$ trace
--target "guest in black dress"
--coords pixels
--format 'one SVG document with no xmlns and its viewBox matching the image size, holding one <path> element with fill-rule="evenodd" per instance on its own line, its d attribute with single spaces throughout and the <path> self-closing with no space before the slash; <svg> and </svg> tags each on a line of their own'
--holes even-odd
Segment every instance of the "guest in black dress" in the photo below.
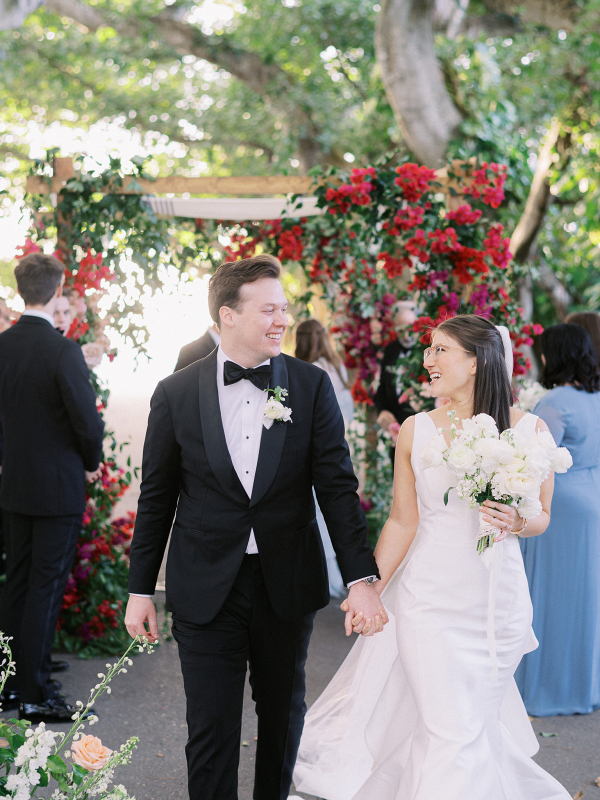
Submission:
<svg viewBox="0 0 600 800">
<path fill-rule="evenodd" d="M 381 364 L 381 369 L 379 386 L 374 397 L 374 402 L 378 415 L 377 422 L 384 431 L 389 431 L 392 424 L 391 432 L 394 443 L 389 451 L 393 466 L 395 454 L 394 422 L 400 425 L 410 416 L 416 413 L 408 402 L 400 402 L 401 392 L 398 391 L 397 380 L 397 369 L 401 357 L 409 352 L 414 343 L 414 336 L 412 330 L 412 324 L 416 321 L 417 317 L 414 303 L 410 301 L 399 301 L 395 306 L 394 324 L 398 338 L 386 346 Z"/>
</svg>

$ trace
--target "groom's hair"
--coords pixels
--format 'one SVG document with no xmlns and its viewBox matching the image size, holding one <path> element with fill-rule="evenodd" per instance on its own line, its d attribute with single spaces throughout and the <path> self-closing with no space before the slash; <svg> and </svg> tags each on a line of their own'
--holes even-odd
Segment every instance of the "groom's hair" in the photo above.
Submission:
<svg viewBox="0 0 600 800">
<path fill-rule="evenodd" d="M 219 311 L 223 305 L 237 311 L 242 301 L 241 290 L 243 285 L 254 282 L 265 277 L 279 279 L 281 272 L 281 262 L 275 257 L 268 254 L 262 254 L 254 257 L 221 264 L 209 281 L 208 296 L 209 311 L 214 322 L 219 326 L 220 320 Z"/>
</svg>

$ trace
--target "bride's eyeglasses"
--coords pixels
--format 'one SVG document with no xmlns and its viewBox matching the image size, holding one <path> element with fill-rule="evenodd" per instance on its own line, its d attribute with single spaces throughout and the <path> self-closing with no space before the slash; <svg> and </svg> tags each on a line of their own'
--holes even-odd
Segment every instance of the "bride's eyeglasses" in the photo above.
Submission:
<svg viewBox="0 0 600 800">
<path fill-rule="evenodd" d="M 423 356 L 423 363 L 432 355 L 436 363 L 441 353 L 442 354 L 446 350 L 450 349 L 454 349 L 458 350 L 462 352 L 468 353 L 470 352 L 460 348 L 438 344 L 428 348 L 424 351 Z"/>
</svg>

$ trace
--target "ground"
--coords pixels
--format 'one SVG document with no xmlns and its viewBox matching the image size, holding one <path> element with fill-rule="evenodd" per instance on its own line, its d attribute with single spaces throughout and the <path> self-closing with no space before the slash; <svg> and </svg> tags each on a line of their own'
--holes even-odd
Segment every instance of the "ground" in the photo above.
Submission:
<svg viewBox="0 0 600 800">
<path fill-rule="evenodd" d="M 184 800 L 187 795 L 184 750 L 186 735 L 184 696 L 175 642 L 164 641 L 151 655 L 143 654 L 136 657 L 127 674 L 118 676 L 114 681 L 111 695 L 105 695 L 96 706 L 101 720 L 88 731 L 99 736 L 108 747 L 116 748 L 131 735 L 139 736 L 140 742 L 130 765 L 119 769 L 115 779 L 124 785 L 137 800 Z M 556 733 L 556 737 L 540 737 L 540 750 L 535 760 L 558 779 L 573 796 L 582 790 L 584 800 L 600 799 L 600 788 L 593 783 L 600 774 L 600 711 L 590 715 L 533 720 L 535 732 Z M 352 645 L 354 639 L 345 637 L 342 625 L 342 614 L 335 602 L 317 615 L 307 663 L 307 704 L 311 705 L 329 681 Z M 256 725 L 253 706 L 247 686 L 244 710 L 239 780 L 240 785 L 239 800 L 251 800 L 254 764 Z M 70 671 L 60 676 L 69 700 L 86 699 L 88 691 L 97 681 L 97 673 L 105 670 L 107 659 L 81 660 L 67 655 L 71 665 Z M 156 598 L 162 605 L 165 596 L 159 591 Z"/>
</svg>

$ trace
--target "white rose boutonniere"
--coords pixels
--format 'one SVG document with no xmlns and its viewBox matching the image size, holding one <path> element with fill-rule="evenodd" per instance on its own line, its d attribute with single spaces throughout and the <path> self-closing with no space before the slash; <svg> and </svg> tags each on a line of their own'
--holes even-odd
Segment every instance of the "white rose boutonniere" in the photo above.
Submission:
<svg viewBox="0 0 600 800">
<path fill-rule="evenodd" d="M 264 416 L 262 421 L 265 428 L 269 430 L 275 421 L 284 422 L 292 422 L 291 417 L 292 409 L 282 404 L 288 394 L 287 390 L 278 386 L 273 389 L 267 389 L 267 395 L 272 392 L 273 396 L 268 398 L 267 402 L 264 409 Z"/>
</svg>

